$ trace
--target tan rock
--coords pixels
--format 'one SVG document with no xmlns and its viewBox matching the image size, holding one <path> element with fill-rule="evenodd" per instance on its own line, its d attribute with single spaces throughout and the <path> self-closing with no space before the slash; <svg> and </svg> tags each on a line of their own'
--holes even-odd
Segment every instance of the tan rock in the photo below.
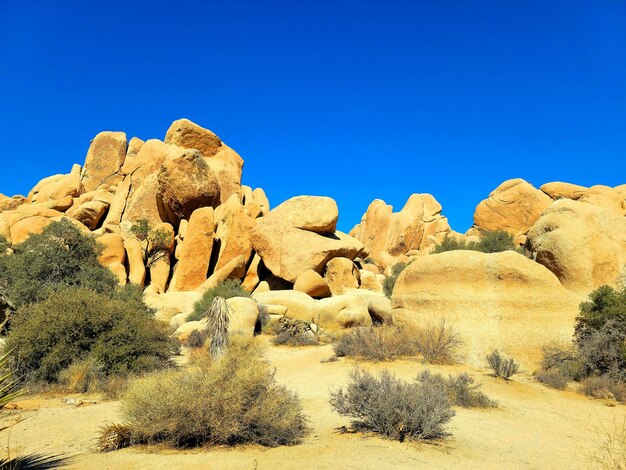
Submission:
<svg viewBox="0 0 626 470">
<path fill-rule="evenodd" d="M 122 285 L 126 284 L 127 278 L 126 270 L 124 265 L 126 258 L 126 252 L 123 239 L 121 235 L 114 233 L 110 233 L 101 236 L 96 239 L 98 243 L 102 246 L 102 251 L 100 254 L 98 259 L 101 265 L 107 267 L 115 274 L 118 279 L 118 282 Z"/>
<path fill-rule="evenodd" d="M 126 207 L 127 201 L 131 186 L 131 177 L 127 177 L 121 182 L 120 182 L 114 195 L 111 201 L 110 206 L 102 226 L 113 225 L 117 225 L 121 222 L 124 211 Z"/>
<path fill-rule="evenodd" d="M 188 149 L 198 149 L 206 157 L 211 157 L 215 155 L 222 145 L 221 139 L 211 131 L 200 126 L 187 119 L 180 119 L 173 122 L 167 132 L 164 141 Z"/>
<path fill-rule="evenodd" d="M 259 255 L 255 253 L 251 262 L 247 270 L 246 274 L 242 283 L 242 288 L 248 292 L 253 292 L 258 285 L 260 281 L 259 272 L 259 268 L 261 261 L 261 259 Z"/>
<path fill-rule="evenodd" d="M 579 200 L 581 202 L 598 206 L 608 210 L 618 215 L 622 216 L 626 214 L 622 205 L 624 199 L 617 190 L 607 186 L 597 185 L 588 189 Z"/>
<path fill-rule="evenodd" d="M 376 200 L 371 203 L 359 224 L 353 228 L 350 234 L 364 243 L 366 249 L 374 260 L 383 267 L 389 267 L 402 260 L 398 258 L 414 250 L 428 250 L 441 241 L 451 231 L 446 217 L 441 214 L 441 205 L 429 194 L 412 194 L 401 211 L 393 214 L 393 207 L 380 200 Z"/>
<path fill-rule="evenodd" d="M 363 269 L 360 272 L 360 277 L 361 281 L 360 288 L 377 292 L 383 292 L 383 285 L 378 276 L 370 271 Z"/>
<path fill-rule="evenodd" d="M 161 166 L 166 162 L 180 157 L 185 153 L 185 149 L 172 145 L 167 144 L 156 139 L 150 139 L 141 146 L 134 157 L 122 167 L 121 173 L 131 176 L 133 191 L 139 188 L 148 176 L 157 174 Z"/>
<path fill-rule="evenodd" d="M 195 209 L 208 206 L 215 207 L 219 204 L 220 196 L 220 188 L 216 177 L 199 151 L 195 150 L 187 150 L 182 156 L 163 163 L 158 173 L 158 190 L 157 197 L 163 202 L 163 207 L 167 209 L 168 220 L 177 226 L 180 219 L 188 219 Z"/>
<path fill-rule="evenodd" d="M 490 193 L 489 198 L 484 200 L 478 205 L 474 214 L 474 225 L 479 229 L 490 231 L 504 230 L 515 236 L 524 235 L 537 220 L 543 211 L 552 203 L 552 199 L 542 191 L 535 188 L 527 182 L 519 178 L 517 179 L 507 180 Z"/>
<path fill-rule="evenodd" d="M 170 256 L 168 252 L 163 252 L 163 254 L 154 262 L 149 266 L 150 280 L 150 284 L 157 293 L 165 293 L 170 275 Z"/>
<path fill-rule="evenodd" d="M 228 279 L 241 279 L 245 273 L 246 259 L 241 255 L 235 258 L 234 258 L 221 268 L 213 273 L 207 280 L 202 283 L 198 289 L 199 291 L 203 292 L 216 286 L 220 283 Z"/>
<path fill-rule="evenodd" d="M 338 295 L 332 297 L 316 301 L 315 308 L 315 323 L 319 326 L 326 329 L 340 329 L 354 327 L 370 326 L 372 323 L 368 310 L 368 299 L 364 297 L 358 297 L 350 295 Z M 286 316 L 290 316 L 288 311 Z"/>
<path fill-rule="evenodd" d="M 604 284 L 615 285 L 623 271 L 626 264 L 626 218 L 617 214 L 609 209 L 589 203 L 561 199 L 553 203 L 544 213 L 528 233 L 527 248 L 538 263 L 545 266 L 556 275 L 564 286 L 573 290 L 586 293 Z"/>
<path fill-rule="evenodd" d="M 20 206 L 24 204 L 28 200 L 23 196 L 17 195 L 12 197 L 8 197 L 0 194 L 0 213 L 11 210 L 15 210 Z"/>
<path fill-rule="evenodd" d="M 80 178 L 82 169 L 81 165 L 75 164 L 72 168 L 70 173 L 66 175 L 56 175 L 53 177 L 45 178 L 34 187 L 29 194 L 29 199 L 33 202 L 45 202 L 55 200 L 61 200 L 69 196 L 76 197 L 80 194 L 81 188 Z"/>
<path fill-rule="evenodd" d="M 97 229 L 99 223 L 107 212 L 110 205 L 102 201 L 92 200 L 82 204 L 71 211 L 71 216 L 86 226 L 91 230 Z"/>
<path fill-rule="evenodd" d="M 336 225 L 336 205 L 323 198 L 309 196 L 287 201 L 271 211 L 265 216 L 258 219 L 251 238 L 254 250 L 259 254 L 267 268 L 275 275 L 294 284 L 300 273 L 308 269 L 313 269 L 319 273 L 330 259 L 337 257 L 355 258 L 363 249 L 363 245 L 357 240 L 338 231 L 332 236 L 326 236 L 311 230 L 330 230 Z M 317 207 L 315 201 L 319 201 Z"/>
<path fill-rule="evenodd" d="M 219 203 L 224 204 L 231 197 L 235 195 L 239 201 L 242 197 L 241 190 L 241 169 L 219 157 L 226 153 L 234 152 L 229 149 L 230 152 L 221 151 L 214 157 L 205 159 L 206 162 L 211 170 L 215 174 L 220 190 Z"/>
<path fill-rule="evenodd" d="M 468 251 L 451 251 L 417 259 L 402 272 L 396 282 L 392 298 L 394 321 L 403 322 L 414 322 L 422 326 L 437 323 L 442 317 L 460 334 L 464 342 L 461 351 L 464 361 L 476 366 L 484 366 L 484 357 L 495 348 L 516 358 L 528 372 L 539 366 L 542 356 L 542 346 L 553 342 L 565 344 L 571 343 L 578 306 L 583 297 L 564 288 L 556 277 L 547 269 L 520 254 L 510 251 L 490 254 Z"/>
<path fill-rule="evenodd" d="M 123 222 L 134 223 L 141 219 L 146 219 L 153 226 L 164 221 L 163 211 L 157 198 L 158 183 L 156 174 L 152 174 L 146 178 L 138 189 L 136 189 L 129 195 L 122 219 Z"/>
<path fill-rule="evenodd" d="M 176 271 L 176 278 L 173 287 L 173 291 L 188 291 L 197 289 L 207 278 L 213 245 L 214 211 L 211 207 L 203 207 L 195 210 L 191 216 L 187 227 L 185 231 L 185 240 L 181 246 L 179 262 Z"/>
<path fill-rule="evenodd" d="M 587 190 L 588 188 L 570 183 L 560 182 L 550 182 L 541 186 L 539 189 L 555 200 L 561 198 L 566 198 L 576 200 L 580 198 Z"/>
<path fill-rule="evenodd" d="M 35 215 L 36 216 L 26 217 L 18 221 L 9 227 L 11 236 L 7 237 L 14 245 L 25 241 L 30 235 L 41 233 L 53 220 L 53 219 L 46 217 Z"/>
<path fill-rule="evenodd" d="M 177 315 L 182 315 L 184 321 L 179 324 L 174 326 L 176 328 L 182 324 L 189 315 L 193 312 L 195 303 L 202 298 L 202 294 L 194 291 L 190 292 L 179 292 L 157 293 L 150 289 L 146 289 L 144 293 L 144 302 L 150 307 L 156 310 L 155 318 L 161 321 L 168 323 Z"/>
<path fill-rule="evenodd" d="M 275 305 L 279 305 L 287 308 L 285 315 L 290 318 L 310 322 L 315 322 L 316 313 L 315 309 L 316 301 L 308 295 L 302 292 L 290 290 L 277 290 L 257 293 L 253 293 L 253 297 L 259 304 L 263 304 L 268 306 Z"/>
<path fill-rule="evenodd" d="M 128 278 L 130 283 L 143 286 L 145 282 L 146 271 L 145 267 L 144 252 L 141 243 L 138 239 L 132 237 L 124 239 L 124 245 L 128 261 L 129 269 Z"/>
<path fill-rule="evenodd" d="M 201 319 L 203 320 L 185 322 L 178 327 L 174 333 L 173 336 L 177 338 L 181 343 L 185 343 L 189 338 L 195 331 L 203 332 L 208 329 L 208 323 L 206 319 Z"/>
<path fill-rule="evenodd" d="M 377 323 L 388 324 L 393 324 L 393 313 L 391 300 L 385 296 L 377 296 L 375 297 L 371 297 L 368 302 L 368 311 L 372 320 Z"/>
<path fill-rule="evenodd" d="M 232 311 L 228 330 L 230 336 L 238 334 L 250 337 L 254 336 L 258 318 L 258 305 L 253 299 L 244 297 L 234 297 L 226 300 L 226 302 Z"/>
<path fill-rule="evenodd" d="M 253 293 L 253 298 L 255 294 L 258 294 L 271 291 L 269 284 L 267 281 L 261 281 L 254 290 Z"/>
<path fill-rule="evenodd" d="M 338 257 L 330 260 L 326 265 L 324 273 L 324 279 L 333 295 L 340 295 L 344 293 L 346 289 L 357 288 L 360 286 L 361 279 L 359 270 L 352 260 L 346 258 Z"/>
<path fill-rule="evenodd" d="M 112 184 L 122 179 L 120 170 L 124 162 L 126 154 L 127 144 L 126 134 L 122 132 L 101 132 L 92 141 L 87 154 L 81 177 L 81 182 L 86 191 L 96 190 L 101 184 Z"/>
<path fill-rule="evenodd" d="M 216 264 L 215 269 L 219 270 L 235 257 L 242 255 L 245 259 L 247 264 L 252 255 L 252 243 L 250 238 L 253 229 L 256 224 L 255 220 L 248 216 L 239 201 L 237 197 L 233 195 L 226 203 L 218 207 L 215 212 L 215 218 L 216 230 L 215 237 L 219 247 L 219 251 Z"/>
<path fill-rule="evenodd" d="M 261 188 L 257 188 L 252 191 L 252 194 L 255 202 L 259 205 L 261 211 L 260 214 L 262 216 L 268 214 L 270 211 L 270 204 L 268 199 L 263 189 Z"/>
<path fill-rule="evenodd" d="M 300 273 L 294 285 L 294 290 L 305 293 L 314 298 L 323 298 L 331 296 L 331 291 L 328 285 L 322 276 L 314 270 L 309 269 Z"/>
</svg>

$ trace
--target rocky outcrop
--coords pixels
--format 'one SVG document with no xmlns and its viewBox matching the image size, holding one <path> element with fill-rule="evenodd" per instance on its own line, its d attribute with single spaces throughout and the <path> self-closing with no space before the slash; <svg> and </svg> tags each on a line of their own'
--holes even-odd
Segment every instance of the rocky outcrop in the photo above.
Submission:
<svg viewBox="0 0 626 470">
<path fill-rule="evenodd" d="M 452 251 L 417 259 L 406 268 L 397 279 L 392 297 L 394 321 L 416 323 L 421 326 L 438 322 L 442 317 L 460 334 L 463 341 L 462 354 L 467 362 L 477 366 L 484 366 L 484 356 L 496 348 L 513 356 L 530 372 L 541 362 L 543 345 L 554 342 L 566 344 L 571 343 L 574 325 L 580 302 L 585 298 L 563 287 L 556 276 L 543 266 L 517 253 L 510 251 L 490 254 L 468 251 Z"/>
<path fill-rule="evenodd" d="M 489 194 L 489 198 L 482 201 L 477 207 L 474 214 L 474 227 L 480 231 L 490 231 L 505 230 L 515 237 L 522 237 L 538 219 L 543 211 L 552 203 L 552 198 L 542 191 L 535 188 L 530 184 L 522 179 L 517 178 L 506 181 Z"/>
<path fill-rule="evenodd" d="M 353 259 L 364 249 L 362 243 L 352 237 L 335 230 L 338 213 L 336 203 L 330 198 L 307 196 L 303 196 L 290 199 L 269 212 L 266 216 L 258 219 L 251 238 L 254 249 L 262 259 L 266 267 L 275 275 L 294 284 L 301 272 L 311 269 L 320 274 L 328 261 L 337 257 Z"/>
<path fill-rule="evenodd" d="M 92 141 L 85 160 L 85 164 L 82 170 L 81 183 L 85 191 L 91 191 L 96 189 L 102 185 L 110 185 L 115 183 L 121 181 L 122 177 L 120 171 L 125 161 L 127 146 L 127 140 L 125 132 L 107 132 L 100 132 Z"/>
<path fill-rule="evenodd" d="M 376 200 L 371 203 L 359 224 L 350 231 L 350 235 L 363 242 L 370 257 L 383 267 L 388 267 L 400 261 L 407 261 L 403 258 L 412 250 L 427 251 L 441 241 L 451 231 L 446 217 L 441 214 L 442 206 L 429 194 L 412 194 L 402 210 L 393 214 L 393 207 L 380 200 Z"/>
<path fill-rule="evenodd" d="M 570 289 L 586 293 L 604 284 L 616 285 L 626 266 L 626 218 L 613 210 L 587 202 L 562 199 L 556 201 L 547 209 L 528 233 L 527 248 L 537 262 L 545 266 L 556 275 L 564 286 Z"/>
<path fill-rule="evenodd" d="M 321 298 L 330 297 L 332 294 L 328 285 L 322 276 L 312 269 L 308 269 L 299 274 L 298 278 L 297 278 L 293 288 L 296 291 L 302 292 L 314 298 Z"/>
<path fill-rule="evenodd" d="M 324 280 L 333 295 L 341 295 L 348 289 L 358 288 L 361 283 L 361 276 L 359 270 L 352 260 L 342 257 L 338 257 L 330 260 L 326 265 L 324 275 Z"/>
</svg>

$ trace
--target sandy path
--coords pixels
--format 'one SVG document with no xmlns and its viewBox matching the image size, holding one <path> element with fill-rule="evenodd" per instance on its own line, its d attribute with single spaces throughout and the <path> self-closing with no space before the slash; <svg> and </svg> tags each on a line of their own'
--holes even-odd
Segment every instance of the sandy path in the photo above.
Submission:
<svg viewBox="0 0 626 470">
<path fill-rule="evenodd" d="M 354 362 L 345 359 L 332 363 L 320 363 L 333 354 L 330 346 L 314 348 L 270 348 L 265 355 L 276 368 L 278 380 L 299 393 L 313 429 L 302 445 L 270 449 L 254 446 L 191 451 L 176 451 L 155 447 L 138 447 L 105 454 L 94 453 L 93 445 L 99 426 L 106 422 L 118 420 L 118 403 L 111 402 L 76 408 L 62 404 L 61 397 L 32 399 L 22 402 L 24 420 L 0 435 L 0 442 L 24 454 L 32 452 L 64 452 L 76 455 L 72 468 L 89 469 L 337 469 L 434 468 L 529 469 L 590 469 L 588 456 L 598 446 L 597 427 L 623 421 L 625 406 L 609 407 L 604 401 L 590 400 L 573 392 L 565 392 L 548 389 L 532 381 L 531 377 L 515 376 L 515 381 L 507 382 L 488 376 L 484 371 L 462 366 L 430 367 L 445 374 L 467 372 L 483 385 L 484 392 L 499 402 L 499 408 L 491 410 L 468 410 L 459 408 L 449 427 L 452 437 L 437 443 L 401 443 L 359 434 L 339 434 L 336 429 L 350 421 L 332 412 L 328 403 L 328 390 L 346 383 Z M 399 376 L 409 380 L 425 367 L 416 360 L 404 360 L 391 363 L 363 365 L 370 370 L 391 369 Z"/>
</svg>

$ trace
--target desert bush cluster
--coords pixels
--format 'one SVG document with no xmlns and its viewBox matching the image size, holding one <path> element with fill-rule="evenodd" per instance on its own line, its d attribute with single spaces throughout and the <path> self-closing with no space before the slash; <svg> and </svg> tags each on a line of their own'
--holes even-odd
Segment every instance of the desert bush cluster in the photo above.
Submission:
<svg viewBox="0 0 626 470">
<path fill-rule="evenodd" d="M 4 301 L 6 345 L 4 350 L 11 351 L 12 367 L 21 379 L 32 382 L 47 383 L 66 383 L 72 390 L 91 391 L 109 382 L 112 377 L 144 372 L 168 366 L 173 346 L 166 329 L 154 319 L 154 312 L 142 301 L 142 289 L 136 286 L 118 287 L 117 280 L 109 270 L 98 263 L 99 248 L 92 237 L 84 234 L 66 219 L 49 224 L 41 234 L 34 234 L 22 243 L 14 246 L 12 254 L 0 253 L 0 295 Z"/>
<path fill-rule="evenodd" d="M 293 319 L 283 316 L 272 326 L 272 331 L 275 335 L 271 342 L 275 345 L 306 346 L 319 345 L 318 330 L 317 326 L 311 324 L 301 320 Z"/>
<path fill-rule="evenodd" d="M 215 298 L 220 297 L 227 299 L 235 297 L 250 297 L 250 293 L 246 291 L 242 288 L 240 280 L 232 279 L 228 279 L 218 284 L 214 287 L 205 291 L 202 297 L 194 306 L 193 312 L 187 319 L 187 321 L 195 321 L 203 319 L 207 314 Z"/>
<path fill-rule="evenodd" d="M 156 372 L 133 381 L 122 401 L 122 413 L 124 425 L 105 426 L 101 432 L 100 447 L 103 452 L 138 443 L 164 443 L 177 447 L 189 447 L 220 444 L 229 445 L 252 443 L 268 446 L 295 444 L 303 438 L 307 429 L 306 420 L 298 397 L 276 382 L 273 373 L 251 347 L 237 347 L 232 345 L 220 360 L 212 360 L 207 353 L 203 360 L 195 362 L 190 370 L 168 370 Z"/>
<path fill-rule="evenodd" d="M 608 286 L 603 286 L 590 293 L 589 300 L 580 304 L 580 312 L 576 322 L 573 345 L 569 348 L 562 348 L 555 346 L 544 347 L 542 367 L 536 375 L 536 379 L 549 386 L 562 389 L 566 387 L 568 381 L 580 382 L 580 391 L 590 397 L 601 398 L 613 397 L 618 401 L 626 401 L 626 287 L 615 289 Z"/>
<path fill-rule="evenodd" d="M 486 356 L 487 363 L 493 372 L 494 376 L 508 380 L 512 376 L 517 373 L 519 369 L 519 365 L 514 358 L 504 356 L 497 350 L 495 350 Z"/>
<path fill-rule="evenodd" d="M 426 362 L 437 364 L 453 363 L 457 358 L 457 351 L 462 342 L 460 336 L 442 319 L 439 323 L 425 326 L 421 328 L 405 325 L 400 326 L 388 325 L 354 328 L 340 337 L 333 345 L 336 356 L 341 357 L 347 356 L 376 361 L 391 360 L 398 357 L 421 355 Z"/>
<path fill-rule="evenodd" d="M 466 250 L 477 251 L 485 253 L 493 253 L 516 249 L 514 242 L 513 236 L 504 230 L 499 230 L 485 233 L 479 242 L 467 242 L 451 237 L 447 237 L 438 245 L 433 250 L 434 254 L 448 251 L 461 250 Z"/>
<path fill-rule="evenodd" d="M 391 269 L 390 275 L 386 276 L 383 282 L 383 291 L 385 295 L 389 298 L 391 298 L 395 284 L 398 278 L 401 273 L 408 265 L 408 263 L 396 263 Z"/>
<path fill-rule="evenodd" d="M 331 392 L 330 403 L 334 410 L 340 414 L 353 418 L 352 427 L 357 430 L 374 432 L 390 439 L 402 441 L 411 440 L 440 438 L 448 435 L 445 426 L 455 414 L 452 406 L 485 408 L 498 406 L 480 391 L 480 386 L 467 374 L 445 378 L 439 374 L 433 374 L 427 370 L 421 373 L 410 383 L 397 378 L 385 369 L 377 377 L 370 373 L 357 368 L 352 372 L 347 388 Z"/>
</svg>

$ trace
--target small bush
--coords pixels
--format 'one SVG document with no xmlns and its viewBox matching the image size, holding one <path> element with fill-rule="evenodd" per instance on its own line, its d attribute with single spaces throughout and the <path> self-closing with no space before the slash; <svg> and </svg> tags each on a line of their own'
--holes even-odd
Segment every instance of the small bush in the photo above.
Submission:
<svg viewBox="0 0 626 470">
<path fill-rule="evenodd" d="M 414 339 L 407 335 L 404 329 L 394 326 L 381 326 L 377 327 L 356 327 L 341 336 L 333 345 L 336 357 L 358 357 L 363 359 L 376 361 L 391 360 L 397 357 L 404 356 L 412 356 L 417 354 L 417 351 Z"/>
<path fill-rule="evenodd" d="M 233 445 L 243 443 L 254 443 L 267 446 L 287 445 L 299 442 L 306 433 L 306 422 L 300 402 L 297 396 L 278 384 L 268 366 L 248 349 L 229 349 L 220 361 L 211 361 L 203 368 L 195 367 L 188 371 L 174 370 L 158 372 L 133 382 L 122 402 L 122 414 L 131 437 L 130 442 L 156 443 L 161 442 L 177 447 L 201 446 L 206 444 L 221 445 Z"/>
<path fill-rule="evenodd" d="M 517 251 L 514 242 L 513 236 L 504 230 L 485 232 L 479 242 L 467 242 L 451 237 L 447 237 L 438 245 L 433 249 L 433 254 L 457 250 L 466 250 L 477 251 L 485 253 L 493 253 L 511 250 Z"/>
<path fill-rule="evenodd" d="M 400 274 L 408 265 L 408 263 L 396 263 L 391 269 L 391 274 L 388 276 L 386 276 L 383 282 L 383 290 L 385 295 L 390 299 L 396 282 Z"/>
<path fill-rule="evenodd" d="M 16 371 L 28 380 L 48 382 L 57 382 L 61 371 L 81 361 L 93 361 L 104 376 L 147 371 L 168 366 L 172 345 L 166 328 L 153 318 L 153 311 L 142 302 L 123 292 L 119 293 L 125 300 L 83 288 L 64 287 L 41 302 L 21 307 L 16 314 L 6 341 L 6 348 L 14 350 Z"/>
<path fill-rule="evenodd" d="M 623 383 L 605 375 L 606 376 L 592 376 L 585 379 L 581 382 L 581 392 L 587 396 L 594 398 L 613 398 L 617 401 L 622 402 L 626 401 L 626 384 Z"/>
<path fill-rule="evenodd" d="M 449 375 L 447 384 L 450 400 L 453 405 L 469 408 L 482 408 L 497 407 L 496 402 L 488 398 L 480 389 L 480 385 L 476 383 L 472 377 L 465 373 L 455 376 Z"/>
<path fill-rule="evenodd" d="M 102 390 L 106 377 L 104 370 L 104 366 L 94 357 L 88 357 L 86 359 L 72 363 L 67 369 L 62 370 L 59 374 L 59 382 L 66 390 L 76 393 L 93 393 Z"/>
<path fill-rule="evenodd" d="M 215 298 L 220 297 L 227 299 L 235 297 L 250 297 L 250 294 L 241 287 L 241 281 L 232 279 L 223 281 L 213 288 L 206 291 L 198 302 L 194 306 L 194 311 L 187 319 L 187 321 L 197 321 L 203 319 L 207 314 Z"/>
<path fill-rule="evenodd" d="M 110 423 L 101 427 L 96 446 L 99 452 L 110 452 L 131 446 L 134 442 L 132 429 L 128 425 L 122 424 Z"/>
<path fill-rule="evenodd" d="M 550 370 L 543 370 L 538 372 L 535 377 L 538 381 L 550 387 L 555 389 L 562 390 L 566 389 L 568 382 L 568 378 L 558 369 L 554 369 Z"/>
<path fill-rule="evenodd" d="M 272 340 L 272 344 L 277 345 L 301 346 L 318 345 L 319 343 L 317 336 L 313 330 L 311 324 L 300 320 L 287 318 L 283 316 L 273 325 L 273 331 L 276 336 Z"/>
<path fill-rule="evenodd" d="M 199 348 L 203 347 L 207 339 L 208 335 L 207 330 L 193 330 L 186 339 L 184 343 L 185 346 L 191 348 Z"/>
<path fill-rule="evenodd" d="M 429 325 L 425 328 L 416 330 L 414 339 L 417 350 L 423 357 L 426 362 L 437 364 L 441 364 L 452 363 L 456 361 L 458 348 L 462 345 L 462 341 L 459 335 L 455 332 L 453 328 L 447 325 L 445 319 L 441 319 L 439 323 L 435 325 Z"/>
<path fill-rule="evenodd" d="M 541 367 L 542 371 L 550 372 L 557 371 L 566 379 L 579 381 L 584 377 L 583 362 L 579 357 L 576 350 L 572 349 L 565 349 L 554 346 L 543 346 L 543 352 L 542 365 Z"/>
<path fill-rule="evenodd" d="M 506 358 L 501 355 L 498 350 L 494 350 L 493 352 L 486 356 L 487 363 L 492 370 L 495 376 L 507 380 L 513 375 L 517 373 L 519 369 L 519 364 L 512 358 Z"/>
<path fill-rule="evenodd" d="M 356 369 L 351 375 L 351 379 L 346 389 L 331 393 L 330 404 L 339 414 L 353 418 L 352 425 L 355 429 L 376 432 L 388 438 L 401 441 L 408 440 L 440 438 L 447 435 L 443 427 L 455 415 L 449 400 L 446 384 L 442 377 L 433 375 L 419 377 L 410 384 L 394 377 L 387 370 L 383 370 L 378 378 L 367 372 Z"/>
</svg>

